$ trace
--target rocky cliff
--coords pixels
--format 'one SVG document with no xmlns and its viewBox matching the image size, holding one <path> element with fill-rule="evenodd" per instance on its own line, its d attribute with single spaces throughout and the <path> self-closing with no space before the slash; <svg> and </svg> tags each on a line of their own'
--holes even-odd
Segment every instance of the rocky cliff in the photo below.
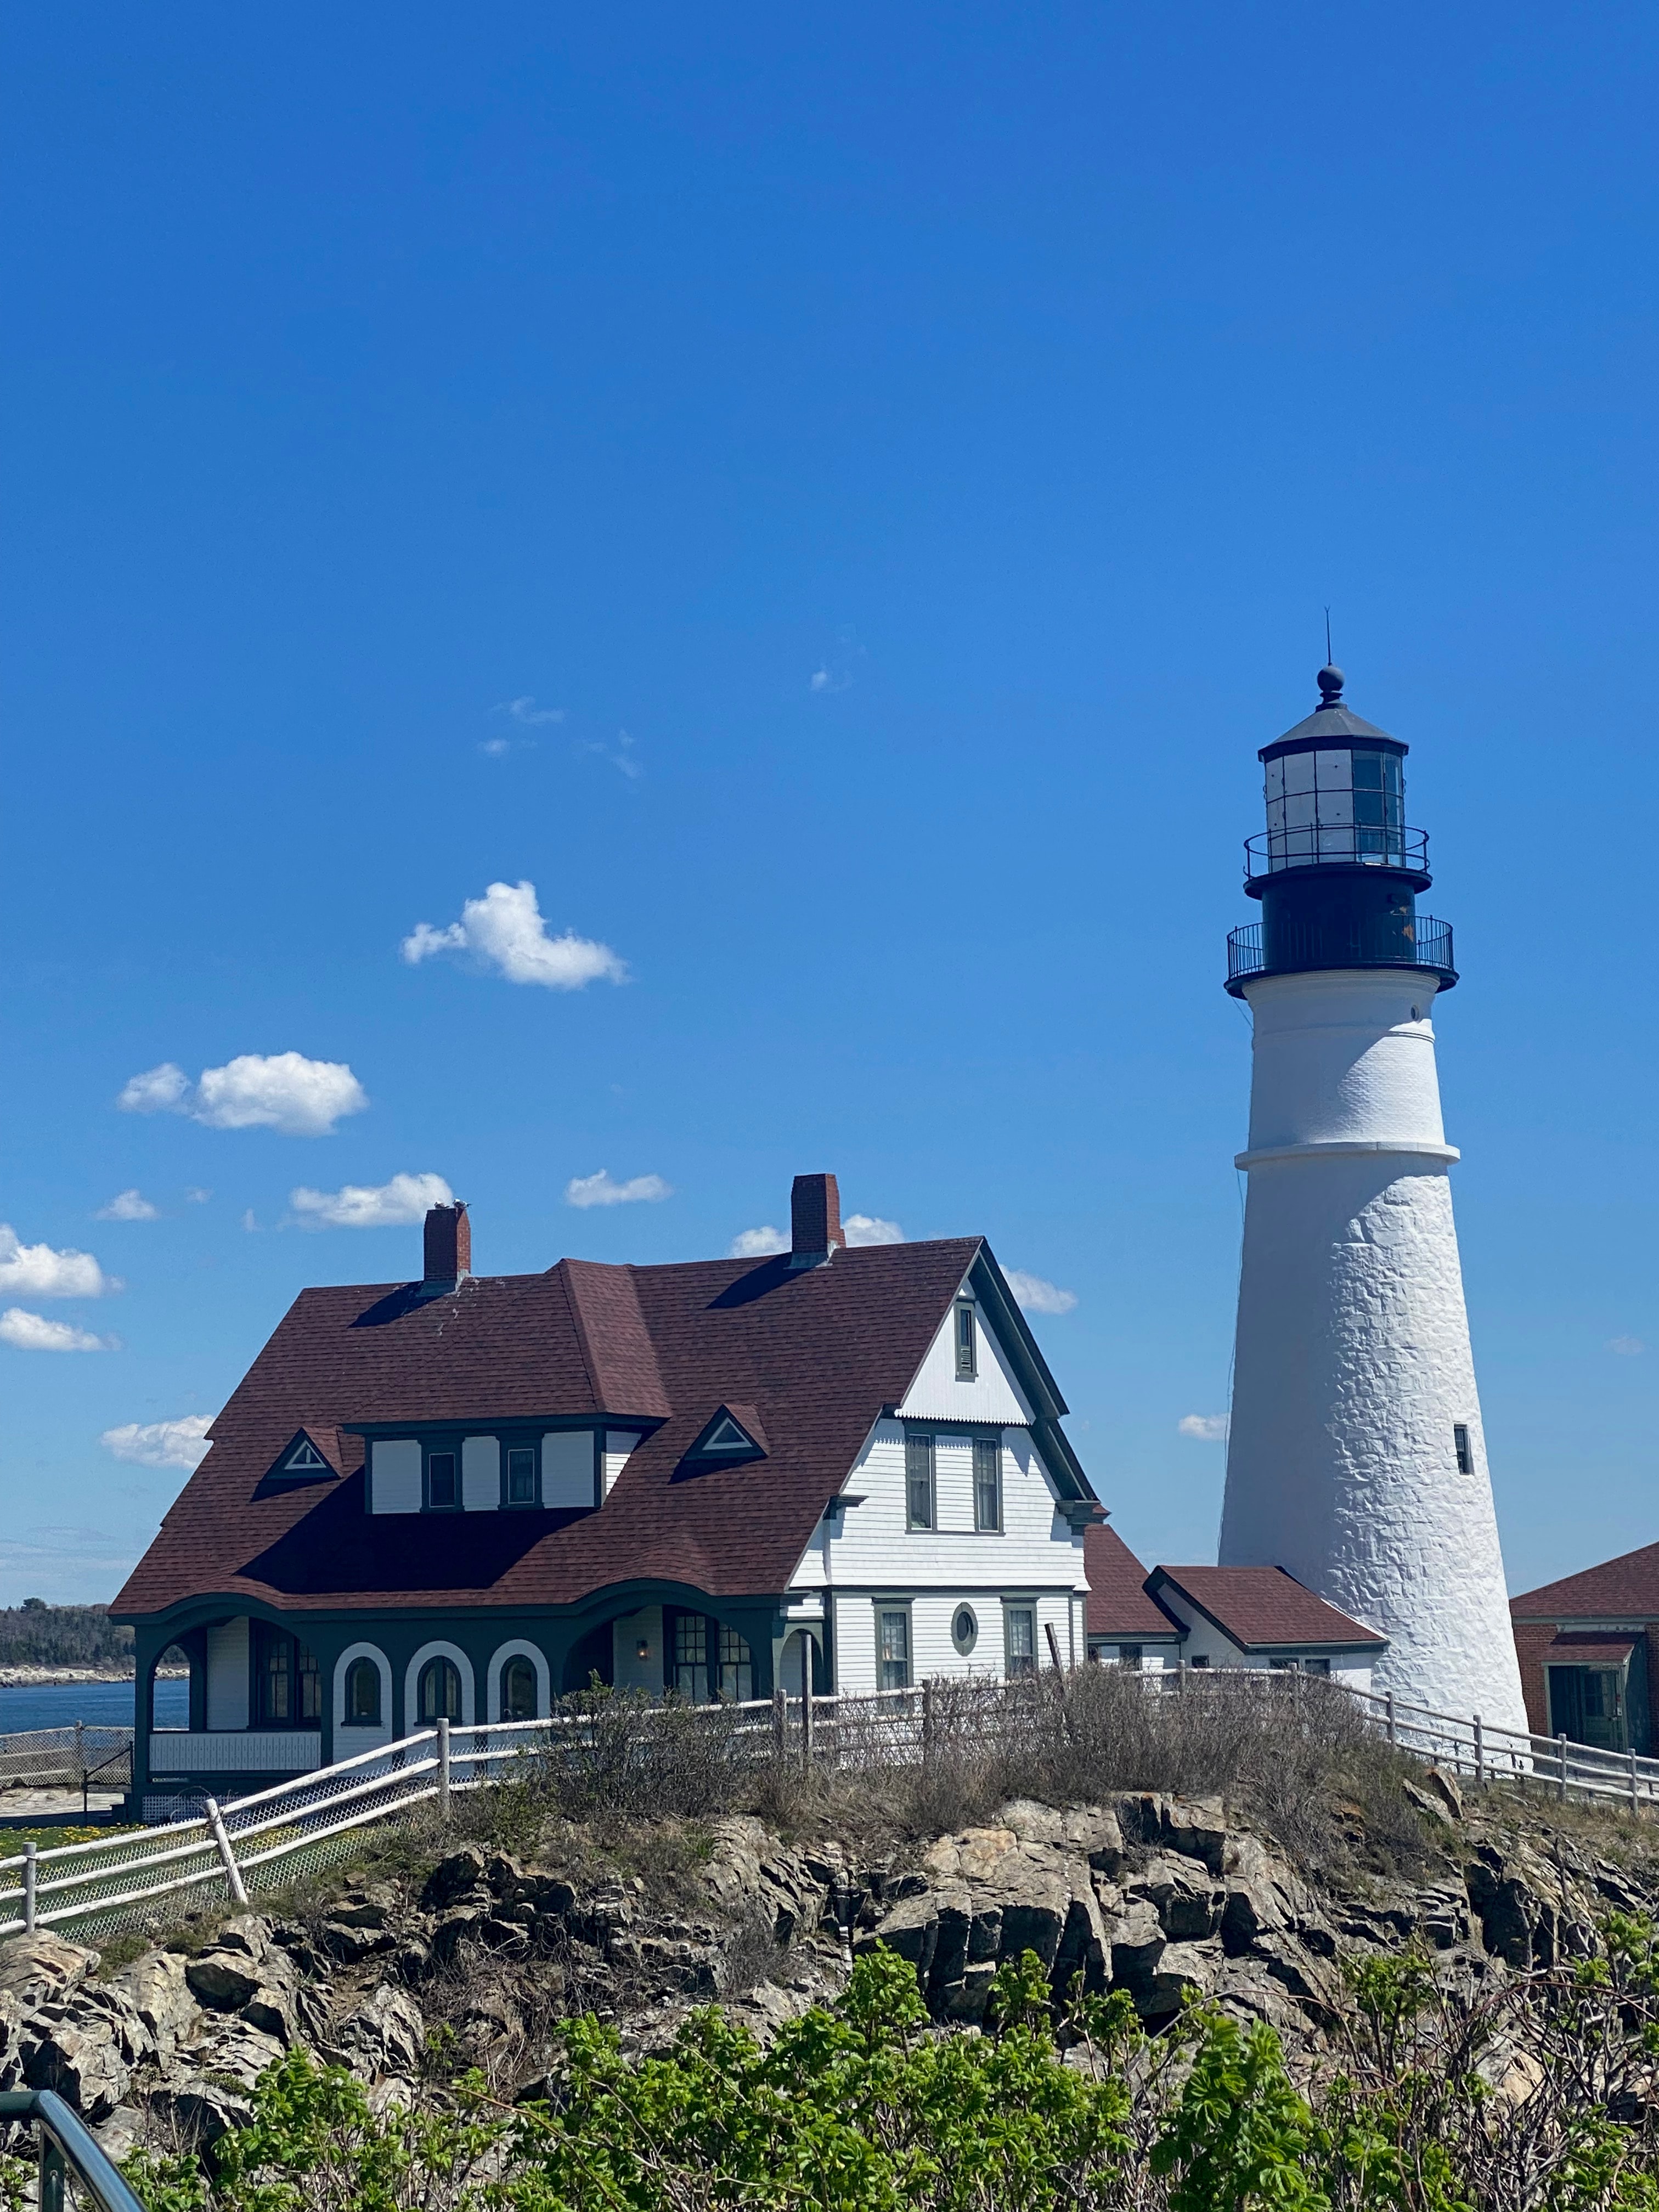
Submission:
<svg viewBox="0 0 1659 2212">
<path fill-rule="evenodd" d="M 1443 1985 L 1470 1998 L 1493 1979 L 1575 1955 L 1608 1908 L 1638 1912 L 1659 1899 L 1659 1871 L 1623 1826 L 1585 1820 L 1568 1833 L 1493 1804 L 1468 1816 L 1449 1778 L 1419 1793 L 1425 1831 L 1421 1865 L 1409 1877 L 1364 1869 L 1356 1854 L 1327 1873 L 1301 1869 L 1263 1835 L 1230 1821 L 1221 1800 L 1143 1794 L 1069 1811 L 1017 1801 L 985 1825 L 906 1847 L 787 1843 L 753 1818 L 720 1819 L 696 1832 L 672 1884 L 587 1872 L 463 1842 L 426 1864 L 333 1891 L 283 1917 L 206 1916 L 114 1972 L 101 1973 L 98 1952 L 47 1932 L 0 1946 L 0 2087 L 54 2087 L 77 2107 L 117 2157 L 142 2136 L 165 2142 L 212 2136 L 240 2122 L 259 2071 L 298 2041 L 392 2097 L 422 2074 L 481 2065 L 507 2095 L 536 2083 L 560 2016 L 588 2009 L 617 2021 L 632 2048 L 657 2048 L 690 2006 L 718 1997 L 761 2031 L 840 1988 L 856 1952 L 885 1943 L 910 1961 L 936 2021 L 972 2027 L 1000 1962 L 1034 1951 L 1054 1982 L 1126 1989 L 1147 2021 L 1172 2017 L 1189 1991 L 1277 2027 L 1290 2042 L 1321 2038 L 1342 2001 L 1346 1961 L 1413 1943 L 1434 1957 Z"/>
</svg>

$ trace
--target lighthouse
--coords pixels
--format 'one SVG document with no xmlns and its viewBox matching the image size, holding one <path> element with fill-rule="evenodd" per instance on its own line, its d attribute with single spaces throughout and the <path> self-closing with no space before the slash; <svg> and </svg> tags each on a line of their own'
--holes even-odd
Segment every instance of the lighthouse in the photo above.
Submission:
<svg viewBox="0 0 1659 2212">
<path fill-rule="evenodd" d="M 1279 1567 L 1389 1638 L 1375 1686 L 1443 1713 L 1526 1729 L 1470 1343 L 1448 1171 L 1460 1155 L 1444 1139 L 1435 1054 L 1434 1002 L 1456 982 L 1451 928 L 1416 911 L 1430 883 L 1425 834 L 1406 824 L 1403 744 L 1346 706 L 1340 670 L 1321 670 L 1319 708 L 1263 750 L 1267 828 L 1247 841 L 1245 892 L 1261 903 L 1261 920 L 1231 933 L 1227 990 L 1249 1007 L 1254 1035 L 1249 1146 L 1236 1159 L 1248 1178 L 1220 1563 Z"/>
</svg>

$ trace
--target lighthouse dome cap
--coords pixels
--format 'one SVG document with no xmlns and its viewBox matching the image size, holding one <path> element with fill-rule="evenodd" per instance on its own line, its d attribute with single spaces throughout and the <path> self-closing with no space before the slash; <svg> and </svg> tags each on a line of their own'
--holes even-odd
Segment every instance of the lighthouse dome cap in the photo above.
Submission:
<svg viewBox="0 0 1659 2212">
<path fill-rule="evenodd" d="M 1341 700 L 1345 678 L 1341 669 L 1328 665 L 1318 672 L 1317 680 L 1321 695 L 1321 707 L 1258 753 L 1263 761 L 1284 752 L 1339 746 L 1357 741 L 1382 746 L 1403 755 L 1408 746 L 1353 713 Z"/>
</svg>

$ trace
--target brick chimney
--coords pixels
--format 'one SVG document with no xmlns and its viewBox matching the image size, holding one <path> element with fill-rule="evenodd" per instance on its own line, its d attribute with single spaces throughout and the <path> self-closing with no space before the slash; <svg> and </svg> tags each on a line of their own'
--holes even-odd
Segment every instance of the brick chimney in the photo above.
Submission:
<svg viewBox="0 0 1659 2212">
<path fill-rule="evenodd" d="M 459 1280 L 471 1273 L 471 1231 L 465 1202 L 458 1201 L 452 1205 L 432 1206 L 425 1217 L 423 1241 L 423 1284 L 426 1288 L 453 1288 Z"/>
<path fill-rule="evenodd" d="M 792 1261 L 797 1265 L 821 1262 L 846 1243 L 841 1223 L 838 1183 L 834 1174 L 797 1175 L 792 1187 Z"/>
</svg>

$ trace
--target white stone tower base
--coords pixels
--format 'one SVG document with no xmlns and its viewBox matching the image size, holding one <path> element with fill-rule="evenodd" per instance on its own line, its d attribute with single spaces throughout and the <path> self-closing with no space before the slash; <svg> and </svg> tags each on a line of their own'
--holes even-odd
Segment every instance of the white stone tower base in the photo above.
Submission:
<svg viewBox="0 0 1659 2212">
<path fill-rule="evenodd" d="M 1237 1162 L 1249 1173 L 1220 1564 L 1281 1566 L 1341 1609 L 1389 1635 L 1375 1686 L 1444 1713 L 1520 1730 L 1527 1727 L 1483 1438 L 1447 1171 L 1459 1155 L 1444 1142 L 1430 1011 L 1437 981 L 1431 972 L 1372 968 L 1267 975 L 1243 986 L 1255 1022 L 1249 1148 Z M 1467 1431 L 1468 1472 L 1459 1471 L 1456 1430 Z"/>
</svg>

